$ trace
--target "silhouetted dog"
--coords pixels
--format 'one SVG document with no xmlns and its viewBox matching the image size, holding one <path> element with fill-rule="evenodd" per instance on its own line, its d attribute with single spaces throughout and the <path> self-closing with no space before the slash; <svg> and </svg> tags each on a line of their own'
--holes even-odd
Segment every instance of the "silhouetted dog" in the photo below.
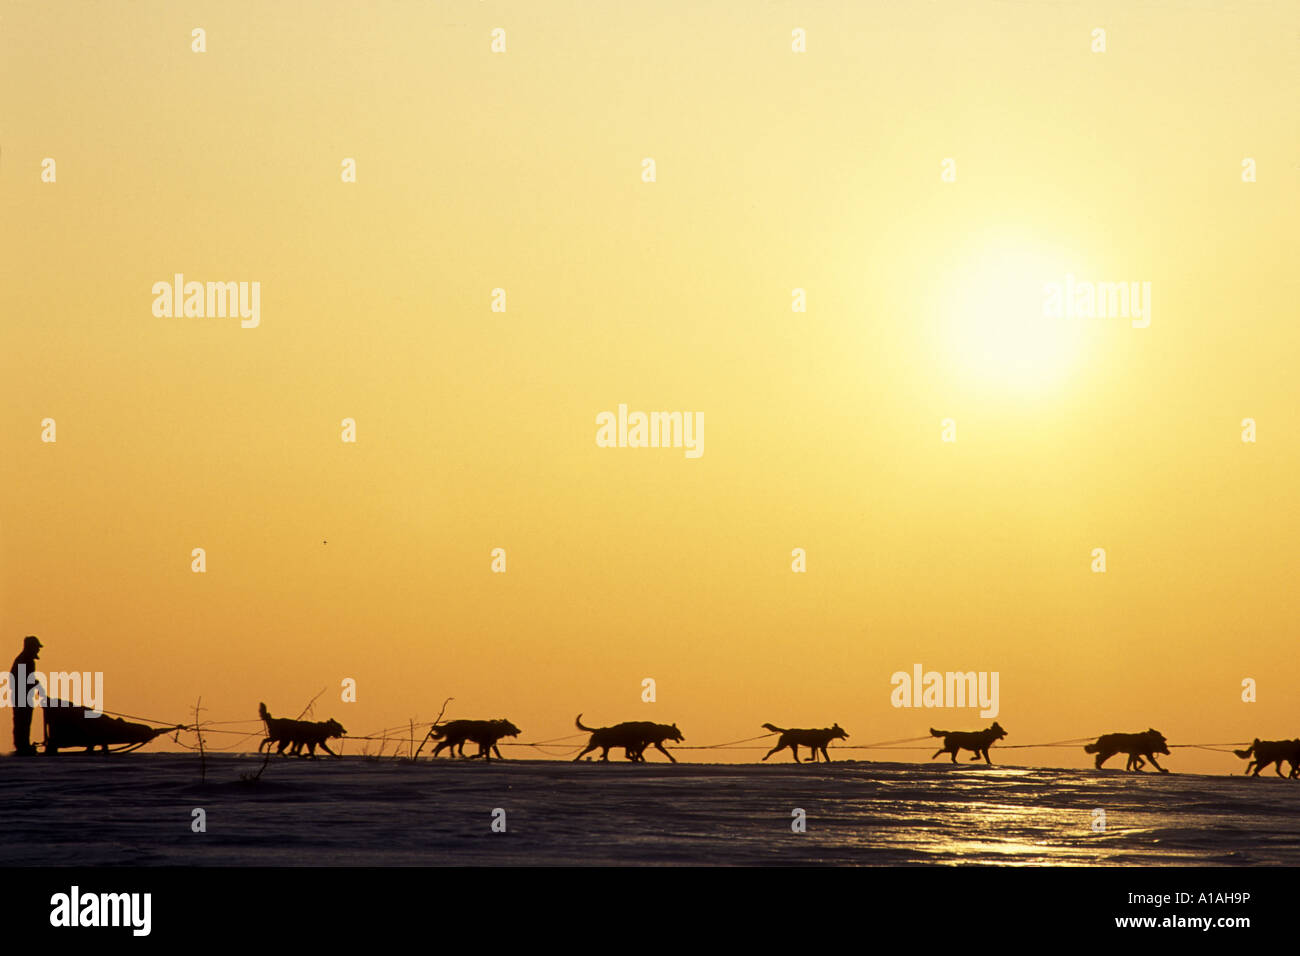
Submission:
<svg viewBox="0 0 1300 956">
<path fill-rule="evenodd" d="M 653 745 L 672 761 L 676 762 L 672 755 L 661 745 L 668 740 L 683 742 L 684 738 L 675 723 L 668 725 L 645 721 L 633 721 L 620 724 L 629 734 L 639 735 L 640 743 L 629 748 L 625 747 L 625 752 L 628 759 L 637 762 L 645 762 L 644 752 L 647 747 Z"/>
<path fill-rule="evenodd" d="M 763 727 L 771 732 L 780 734 L 777 745 L 761 759 L 765 761 L 774 754 L 787 747 L 791 749 L 794 761 L 799 763 L 798 748 L 801 745 L 808 747 L 812 753 L 812 760 L 815 761 L 819 750 L 827 762 L 831 762 L 826 747 L 832 739 L 848 739 L 848 734 L 836 722 L 831 728 L 813 729 L 787 729 L 778 727 L 770 723 L 763 723 Z"/>
<path fill-rule="evenodd" d="M 291 754 L 301 755 L 301 748 L 306 744 L 309 756 L 315 758 L 315 747 L 319 745 L 326 753 L 338 757 L 325 743 L 328 738 L 345 736 L 346 731 L 336 720 L 318 721 L 307 721 L 272 717 L 264 703 L 259 703 L 259 715 L 266 722 L 268 735 L 259 746 L 259 753 L 273 742 L 278 743 L 277 754 L 284 754 L 286 747 L 292 745 Z"/>
<path fill-rule="evenodd" d="M 628 760 L 635 762 L 644 762 L 644 750 L 652 745 L 675 763 L 675 758 L 664 748 L 663 743 L 668 740 L 680 742 L 685 739 L 675 723 L 670 725 L 641 721 L 624 722 L 610 727 L 592 728 L 582 725 L 580 713 L 575 722 L 578 728 L 591 734 L 587 747 L 574 758 L 574 762 L 581 760 L 583 756 L 599 747 L 603 750 L 599 760 L 607 762 L 609 748 L 623 747 Z"/>
<path fill-rule="evenodd" d="M 1095 743 L 1083 746 L 1086 753 L 1096 753 L 1095 767 L 1100 770 L 1104 762 L 1117 753 L 1127 753 L 1129 756 L 1125 770 L 1140 771 L 1145 764 L 1143 756 L 1149 759 L 1159 772 L 1164 773 L 1168 772 L 1157 763 L 1155 753 L 1170 754 L 1165 737 L 1153 728 L 1145 732 L 1128 734 L 1124 733 L 1113 733 L 1101 736 Z"/>
<path fill-rule="evenodd" d="M 943 737 L 943 746 L 932 755 L 931 760 L 946 752 L 951 754 L 952 762 L 956 763 L 959 750 L 964 749 L 974 751 L 974 756 L 970 759 L 975 762 L 982 756 L 987 764 L 991 765 L 989 754 L 989 748 L 993 743 L 1007 735 L 1006 731 L 996 722 L 985 730 L 973 732 L 954 732 L 931 729 L 930 734 L 935 737 Z"/>
<path fill-rule="evenodd" d="M 1291 768 L 1289 778 L 1300 778 L 1300 739 L 1265 741 L 1256 738 L 1247 750 L 1233 750 L 1237 756 L 1244 759 L 1254 757 L 1246 766 L 1246 773 L 1250 774 L 1253 765 L 1254 769 L 1252 776 L 1259 776 L 1261 770 L 1271 764 L 1276 764 L 1277 776 L 1283 776 L 1282 765 L 1284 761 L 1289 763 Z"/>
<path fill-rule="evenodd" d="M 521 731 L 507 719 L 485 720 L 473 720 L 461 719 L 434 726 L 431 735 L 440 741 L 432 753 L 435 758 L 443 749 L 453 748 L 459 756 L 464 757 L 464 745 L 468 741 L 478 744 L 480 752 L 475 756 L 490 760 L 493 751 L 499 759 L 503 759 L 497 743 L 505 736 L 517 737 Z"/>
</svg>

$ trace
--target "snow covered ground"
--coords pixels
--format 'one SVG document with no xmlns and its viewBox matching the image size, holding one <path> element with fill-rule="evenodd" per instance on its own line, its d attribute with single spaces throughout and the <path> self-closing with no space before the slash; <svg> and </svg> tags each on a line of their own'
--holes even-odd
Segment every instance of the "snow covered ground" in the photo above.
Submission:
<svg viewBox="0 0 1300 956">
<path fill-rule="evenodd" d="M 208 755 L 206 783 L 201 783 L 197 754 L 142 753 L 116 756 L 69 754 L 56 757 L 0 758 L 0 865 L 246 865 L 815 864 L 1300 865 L 1300 782 L 1267 777 L 1136 774 L 1032 768 L 841 762 L 828 765 L 761 764 L 573 763 L 540 760 L 401 762 L 391 759 L 273 760 L 256 783 L 240 780 L 262 764 L 257 756 Z M 797 810 L 805 811 L 806 833 L 792 832 Z M 207 832 L 194 832 L 195 809 L 202 809 Z M 504 832 L 493 832 L 493 820 L 504 820 Z"/>
</svg>

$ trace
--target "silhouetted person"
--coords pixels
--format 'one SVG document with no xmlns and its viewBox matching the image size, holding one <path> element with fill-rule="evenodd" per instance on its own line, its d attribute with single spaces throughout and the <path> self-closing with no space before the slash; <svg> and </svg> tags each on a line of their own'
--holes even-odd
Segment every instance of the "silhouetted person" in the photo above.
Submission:
<svg viewBox="0 0 1300 956">
<path fill-rule="evenodd" d="M 21 653 L 15 659 L 11 667 L 9 677 L 11 693 L 13 700 L 13 739 L 15 752 L 19 755 L 33 755 L 37 752 L 29 740 L 33 711 L 33 699 L 29 696 L 31 688 L 40 686 L 33 683 L 29 685 L 29 677 L 33 674 L 42 644 L 35 636 L 26 636 Z"/>
</svg>

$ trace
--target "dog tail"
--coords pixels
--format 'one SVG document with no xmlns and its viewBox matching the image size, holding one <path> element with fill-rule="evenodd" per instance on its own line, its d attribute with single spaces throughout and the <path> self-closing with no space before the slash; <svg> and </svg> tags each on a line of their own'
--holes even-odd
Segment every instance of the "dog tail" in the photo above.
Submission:
<svg viewBox="0 0 1300 956">
<path fill-rule="evenodd" d="M 1100 748 L 1099 744 L 1096 742 L 1089 744 L 1085 745 L 1083 749 L 1084 749 L 1086 753 L 1095 753 L 1099 752 Z"/>
<path fill-rule="evenodd" d="M 765 723 L 761 726 L 766 729 L 774 733 L 784 733 L 787 731 L 783 728 L 778 727 L 773 724 L 769 723 Z"/>
<path fill-rule="evenodd" d="M 264 703 L 259 703 L 259 715 L 262 720 L 270 720 L 271 716 Z"/>
<path fill-rule="evenodd" d="M 931 727 L 930 732 L 931 736 L 938 737 L 943 737 L 948 735 L 949 731 L 937 730 Z"/>
<path fill-rule="evenodd" d="M 575 721 L 576 726 L 581 730 L 588 732 L 594 732 L 596 728 L 591 728 L 583 725 L 581 722 L 581 718 L 582 714 L 579 714 Z"/>
</svg>

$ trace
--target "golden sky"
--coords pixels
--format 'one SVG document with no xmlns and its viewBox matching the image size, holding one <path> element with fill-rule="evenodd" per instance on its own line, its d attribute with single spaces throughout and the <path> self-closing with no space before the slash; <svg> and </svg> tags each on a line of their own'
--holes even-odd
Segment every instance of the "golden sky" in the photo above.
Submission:
<svg viewBox="0 0 1300 956">
<path fill-rule="evenodd" d="M 763 724 L 846 727 L 850 745 L 988 725 L 973 709 L 894 709 L 889 675 L 904 669 L 998 671 L 1006 745 L 1158 727 L 1176 744 L 1300 736 L 1298 435 L 1296 4 L 1292 3 L 606 3 L 452 0 L 440 3 L 0 4 L 0 650 L 40 635 L 46 668 L 104 671 L 107 709 L 179 722 L 201 694 L 210 719 L 255 719 L 258 701 L 292 717 L 324 686 L 316 711 L 357 733 L 432 717 L 451 695 L 450 717 L 510 717 L 534 741 L 631 718 L 678 722 L 691 745 L 752 737 Z M 198 281 L 260 282 L 260 321 L 154 316 L 152 285 L 179 273 Z M 705 450 L 597 447 L 595 417 L 618 408 L 702 412 Z M 1039 316 L 1044 283 L 1150 282 L 1151 322 Z M 1172 770 L 1241 771 L 1232 756 L 1184 749 L 1161 761 Z M 1083 750 L 994 751 L 995 762 L 1086 766 Z M 684 759 L 756 760 L 755 751 L 720 751 Z M 491 549 L 506 549 L 507 573 L 491 573 Z M 342 679 L 357 681 L 357 702 L 339 701 Z M 192 548 L 206 549 L 207 572 L 191 572 Z M 342 419 L 356 419 L 357 442 L 340 441 Z M 807 573 L 792 573 L 792 549 L 806 549 Z M 642 679 L 656 679 L 657 702 L 641 702 Z M 1241 701 L 1243 679 L 1258 681 L 1257 703 Z M 793 29 L 806 29 L 807 53 L 791 52 Z"/>
</svg>

